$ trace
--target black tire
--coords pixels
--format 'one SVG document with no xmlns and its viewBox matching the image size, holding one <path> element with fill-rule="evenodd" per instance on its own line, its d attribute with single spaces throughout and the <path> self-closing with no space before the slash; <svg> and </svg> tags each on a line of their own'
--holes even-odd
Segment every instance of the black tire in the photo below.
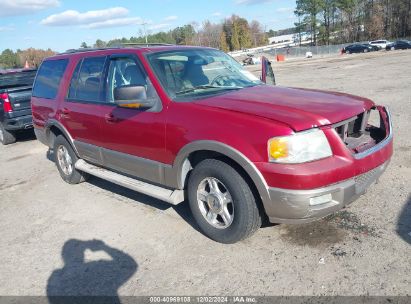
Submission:
<svg viewBox="0 0 411 304">
<path fill-rule="evenodd" d="M 234 243 L 244 239 L 250 236 L 261 227 L 262 220 L 256 200 L 250 187 L 243 177 L 231 166 L 224 162 L 213 159 L 208 159 L 199 163 L 193 170 L 189 178 L 187 191 L 190 207 L 193 215 L 198 225 L 204 234 L 217 242 L 226 243 Z M 232 198 L 233 210 L 233 216 L 232 223 L 228 226 L 224 228 L 216 228 L 207 221 L 201 212 L 197 197 L 197 191 L 201 182 L 207 178 L 215 178 L 222 182 L 229 192 Z"/>
<path fill-rule="evenodd" d="M 55 163 L 62 178 L 66 182 L 70 184 L 77 184 L 83 182 L 87 179 L 88 175 L 86 173 L 79 171 L 75 169 L 74 165 L 77 161 L 79 159 L 71 146 L 64 136 L 60 135 L 56 137 L 53 150 L 54 152 Z M 67 151 L 71 159 L 72 165 L 72 169 L 70 174 L 65 173 L 59 161 L 58 156 L 58 150 L 63 146 Z"/>
<path fill-rule="evenodd" d="M 15 134 L 7 130 L 5 130 L 3 125 L 0 121 L 0 143 L 3 145 L 8 145 L 16 142 L 16 138 Z"/>
</svg>

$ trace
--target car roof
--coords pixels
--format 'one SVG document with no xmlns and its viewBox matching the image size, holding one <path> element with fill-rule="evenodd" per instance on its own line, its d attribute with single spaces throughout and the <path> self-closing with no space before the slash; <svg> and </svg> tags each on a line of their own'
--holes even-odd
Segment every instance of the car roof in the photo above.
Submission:
<svg viewBox="0 0 411 304">
<path fill-rule="evenodd" d="M 150 53 L 166 51 L 173 51 L 193 49 L 214 49 L 209 47 L 197 46 L 192 46 L 165 44 L 125 44 L 126 45 L 112 47 L 100 48 L 94 48 L 72 49 L 68 50 L 65 52 L 46 58 L 46 60 L 61 59 L 73 57 L 81 57 L 100 56 L 106 56 L 115 53 L 120 54 L 122 53 L 127 54 L 139 52 L 142 53 Z"/>
</svg>

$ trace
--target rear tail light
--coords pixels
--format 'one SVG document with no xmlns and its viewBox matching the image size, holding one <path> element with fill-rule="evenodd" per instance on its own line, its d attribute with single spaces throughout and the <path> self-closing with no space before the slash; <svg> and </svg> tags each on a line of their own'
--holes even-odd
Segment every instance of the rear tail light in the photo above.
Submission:
<svg viewBox="0 0 411 304">
<path fill-rule="evenodd" d="M 13 109 L 12 109 L 8 94 L 6 93 L 2 93 L 4 94 L 0 94 L 0 99 L 4 100 L 3 101 L 3 104 L 4 112 L 12 112 Z"/>
</svg>

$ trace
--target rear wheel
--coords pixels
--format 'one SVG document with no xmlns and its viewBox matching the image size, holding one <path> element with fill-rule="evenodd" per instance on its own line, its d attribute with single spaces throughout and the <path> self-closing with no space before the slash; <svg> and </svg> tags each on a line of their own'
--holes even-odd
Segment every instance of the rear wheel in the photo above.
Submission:
<svg viewBox="0 0 411 304">
<path fill-rule="evenodd" d="M 368 49 L 364 49 L 363 52 L 366 53 L 369 51 Z"/>
<path fill-rule="evenodd" d="M 14 134 L 9 131 L 5 130 L 3 125 L 0 121 L 0 142 L 2 145 L 6 145 L 11 144 L 17 141 L 16 140 L 15 134 Z"/>
<path fill-rule="evenodd" d="M 194 168 L 188 182 L 188 197 L 191 210 L 195 219 L 203 233 L 214 240 L 223 243 L 234 243 L 250 236 L 261 226 L 261 218 L 254 195 L 249 186 L 242 176 L 232 167 L 226 163 L 218 160 L 209 159 L 201 162 Z"/>
<path fill-rule="evenodd" d="M 82 172 L 75 169 L 75 164 L 79 158 L 78 158 L 73 149 L 64 136 L 60 135 L 55 139 L 54 148 L 55 162 L 60 174 L 64 181 L 70 184 L 77 184 L 83 182 L 87 178 L 87 174 Z"/>
</svg>

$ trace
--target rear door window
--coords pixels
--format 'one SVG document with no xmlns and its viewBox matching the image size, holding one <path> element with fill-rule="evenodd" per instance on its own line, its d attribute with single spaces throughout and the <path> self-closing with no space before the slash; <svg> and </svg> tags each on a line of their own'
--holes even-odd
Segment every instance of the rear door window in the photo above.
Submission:
<svg viewBox="0 0 411 304">
<path fill-rule="evenodd" d="M 42 63 L 36 77 L 33 89 L 32 95 L 35 97 L 50 99 L 56 98 L 61 79 L 66 69 L 68 63 L 68 59 L 61 59 L 59 60 L 47 60 Z"/>
<path fill-rule="evenodd" d="M 72 78 L 70 85 L 68 96 L 69 99 L 92 102 L 105 102 L 103 77 L 106 57 L 91 57 L 89 58 L 84 58 L 83 61 L 78 64 Z"/>
</svg>

